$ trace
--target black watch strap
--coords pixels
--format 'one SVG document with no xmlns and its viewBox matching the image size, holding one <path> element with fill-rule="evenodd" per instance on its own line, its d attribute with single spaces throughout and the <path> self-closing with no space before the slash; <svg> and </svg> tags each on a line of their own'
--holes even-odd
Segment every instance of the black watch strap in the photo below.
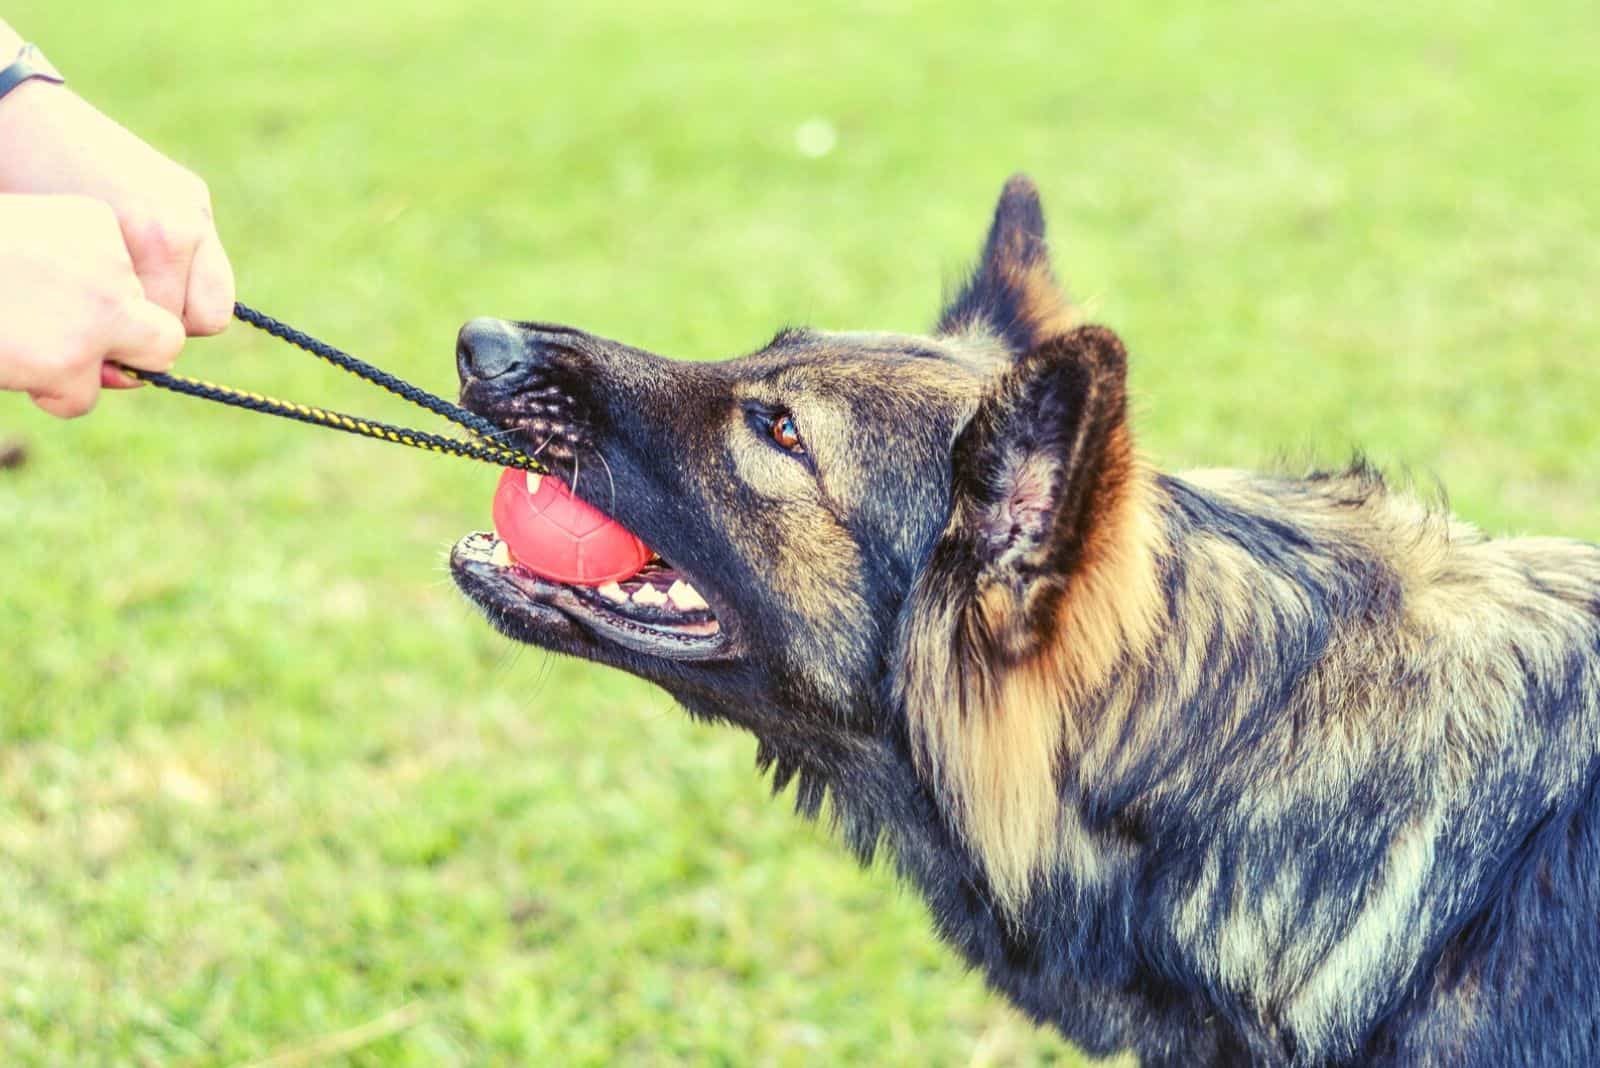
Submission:
<svg viewBox="0 0 1600 1068">
<path fill-rule="evenodd" d="M 34 44 L 25 44 L 14 60 L 0 72 L 0 99 L 19 85 L 31 79 L 39 79 L 58 84 L 64 83 L 64 78 Z"/>
</svg>

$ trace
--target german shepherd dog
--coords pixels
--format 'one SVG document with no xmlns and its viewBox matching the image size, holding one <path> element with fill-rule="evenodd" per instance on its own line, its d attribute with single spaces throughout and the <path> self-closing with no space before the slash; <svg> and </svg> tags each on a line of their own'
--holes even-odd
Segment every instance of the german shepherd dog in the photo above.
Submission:
<svg viewBox="0 0 1600 1068">
<path fill-rule="evenodd" d="M 1545 537 L 1496 540 L 1386 484 L 1366 465 L 1296 478 L 1212 470 L 1165 474 L 1140 461 L 1127 420 L 1124 347 L 1109 329 L 1079 324 L 1050 273 L 1037 191 L 1020 176 L 1004 187 L 978 266 L 927 336 L 784 329 L 757 353 L 719 363 L 676 362 L 566 326 L 475 319 L 458 339 L 463 402 L 547 457 L 588 475 L 575 490 L 636 533 L 660 558 L 608 594 L 542 580 L 506 558 L 492 534 L 469 534 L 451 553 L 456 582 L 506 636 L 623 669 L 662 686 L 693 716 L 740 725 L 758 738 L 757 762 L 809 817 L 824 809 L 863 862 L 881 846 L 927 901 L 940 934 L 1017 1005 L 1095 1055 L 1127 1050 L 1152 1065 L 1600 1065 L 1600 548 Z"/>
</svg>

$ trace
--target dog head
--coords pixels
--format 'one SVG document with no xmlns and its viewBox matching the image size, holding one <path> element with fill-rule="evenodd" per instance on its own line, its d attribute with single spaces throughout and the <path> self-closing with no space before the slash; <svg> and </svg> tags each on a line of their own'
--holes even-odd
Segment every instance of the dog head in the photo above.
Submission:
<svg viewBox="0 0 1600 1068">
<path fill-rule="evenodd" d="M 493 535 L 470 535 L 451 554 L 455 579 L 497 627 L 512 638 L 621 668 L 663 686 L 694 713 L 747 726 L 766 741 L 899 737 L 934 776 L 963 726 L 980 719 L 1001 678 L 1049 648 L 1076 577 L 1106 551 L 1096 525 L 1133 470 L 1124 417 L 1124 353 L 1110 331 L 1078 325 L 1050 271 L 1037 192 L 1020 176 L 1004 187 L 978 266 L 928 335 L 785 329 L 757 352 L 722 362 L 676 362 L 577 329 L 534 322 L 475 320 L 461 332 L 458 355 L 463 404 L 503 426 L 569 482 L 575 493 L 624 524 L 662 557 L 645 578 L 606 593 L 549 582 L 493 553 Z"/>
</svg>

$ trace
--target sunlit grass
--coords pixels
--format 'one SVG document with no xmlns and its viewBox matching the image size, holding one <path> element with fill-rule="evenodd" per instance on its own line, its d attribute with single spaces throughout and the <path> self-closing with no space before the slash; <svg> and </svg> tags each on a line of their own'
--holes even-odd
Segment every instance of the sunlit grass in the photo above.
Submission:
<svg viewBox="0 0 1600 1068">
<path fill-rule="evenodd" d="M 976 245 L 1002 179 L 1025 168 L 1043 187 L 1060 271 L 1091 310 L 1129 339 L 1143 445 L 1168 465 L 1343 459 L 1359 443 L 1379 463 L 1445 482 L 1456 510 L 1488 527 L 1599 536 L 1600 253 L 1599 26 L 1590 3 L 1249 7 L 1110 4 L 1068 19 L 1052 4 L 761 8 L 720 0 L 668 17 L 655 5 L 439 5 L 427 16 L 371 0 L 313 6 L 241 0 L 161 5 L 24 1 L 5 10 L 90 96 L 208 177 L 246 300 L 435 389 L 451 392 L 453 330 L 475 313 L 566 320 L 676 356 L 709 357 L 748 349 L 785 321 L 916 330 Z M 455 595 L 441 566 L 445 546 L 486 519 L 494 471 L 145 392 L 107 398 L 95 417 L 65 426 L 0 396 L 0 440 L 25 439 L 31 460 L 0 479 L 0 1045 L 6 1064 L 310 1062 L 373 1064 L 1071 1064 L 1063 1043 L 1021 1021 L 931 937 L 919 903 L 765 795 L 747 737 L 693 726 L 644 684 L 504 643 Z M 405 421 L 415 416 L 291 350 L 241 330 L 191 347 L 184 366 L 202 376 Z"/>
</svg>

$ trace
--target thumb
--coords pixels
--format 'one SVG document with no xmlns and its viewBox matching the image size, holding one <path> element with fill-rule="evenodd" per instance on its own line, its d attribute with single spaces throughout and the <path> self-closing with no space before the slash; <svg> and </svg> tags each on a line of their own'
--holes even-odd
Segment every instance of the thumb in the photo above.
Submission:
<svg viewBox="0 0 1600 1068">
<path fill-rule="evenodd" d="M 144 370 L 164 371 L 171 367 L 184 343 L 185 337 L 184 326 L 176 315 L 142 297 L 129 297 L 124 307 L 121 319 L 113 329 L 104 359 Z"/>
</svg>

